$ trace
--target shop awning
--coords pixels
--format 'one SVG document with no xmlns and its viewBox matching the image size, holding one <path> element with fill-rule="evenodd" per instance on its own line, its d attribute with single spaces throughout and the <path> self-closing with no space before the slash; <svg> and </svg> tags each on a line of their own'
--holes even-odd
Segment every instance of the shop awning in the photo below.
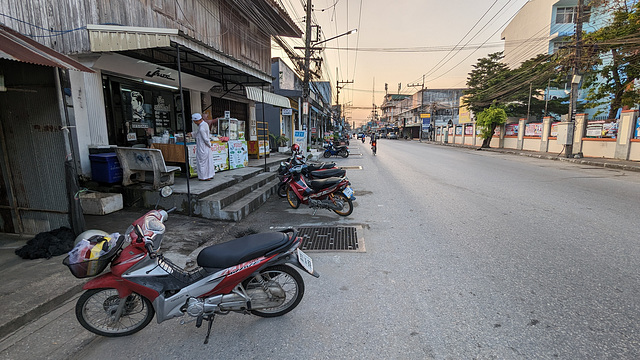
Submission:
<svg viewBox="0 0 640 360">
<path fill-rule="evenodd" d="M 93 73 L 94 71 L 74 60 L 17 32 L 5 26 L 0 25 L 0 58 L 5 59 L 22 62 L 40 65 Z"/>
<path fill-rule="evenodd" d="M 254 87 L 245 87 L 246 91 L 246 95 L 248 99 L 258 102 L 263 102 L 275 106 L 285 108 L 292 108 L 289 99 L 283 96 L 279 95 L 269 92 L 265 91 L 263 92 L 260 88 Z M 264 100 L 262 99 L 264 94 Z"/>
<path fill-rule="evenodd" d="M 157 63 L 157 57 L 162 57 L 164 66 L 175 66 L 168 64 L 167 59 L 172 59 L 171 63 L 176 63 L 176 45 L 179 45 L 182 53 L 181 60 L 184 72 L 190 72 L 196 76 L 205 77 L 219 83 L 228 82 L 236 84 L 256 84 L 271 83 L 271 76 L 247 65 L 219 51 L 208 46 L 176 29 L 116 26 L 112 25 L 96 25 L 88 24 L 87 28 L 89 35 L 91 52 L 116 52 L 153 63 Z"/>
</svg>

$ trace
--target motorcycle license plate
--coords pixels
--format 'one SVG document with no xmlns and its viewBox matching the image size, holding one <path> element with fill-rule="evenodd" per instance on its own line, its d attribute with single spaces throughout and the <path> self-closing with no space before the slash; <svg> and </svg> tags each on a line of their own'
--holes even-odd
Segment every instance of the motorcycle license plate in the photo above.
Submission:
<svg viewBox="0 0 640 360">
<path fill-rule="evenodd" d="M 299 249 L 297 249 L 298 259 L 303 268 L 311 274 L 313 274 L 313 262 L 311 258 L 302 251 Z"/>
<path fill-rule="evenodd" d="M 352 194 L 353 196 L 353 191 L 351 187 L 347 186 L 343 191 L 343 193 L 347 198 L 351 198 Z"/>
</svg>

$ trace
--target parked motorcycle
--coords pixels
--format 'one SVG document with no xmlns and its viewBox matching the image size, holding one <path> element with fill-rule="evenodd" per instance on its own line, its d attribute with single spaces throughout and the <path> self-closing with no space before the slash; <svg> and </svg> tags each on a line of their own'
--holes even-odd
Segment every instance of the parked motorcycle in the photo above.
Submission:
<svg viewBox="0 0 640 360">
<path fill-rule="evenodd" d="M 337 215 L 348 216 L 353 212 L 353 205 L 354 193 L 349 181 L 344 177 L 331 177 L 326 179 L 310 180 L 306 180 L 302 174 L 301 166 L 296 166 L 290 170 L 293 177 L 287 189 L 287 199 L 290 206 L 295 209 L 299 208 L 300 204 L 305 204 L 314 209 L 314 216 L 318 208 L 322 208 L 334 211 Z"/>
<path fill-rule="evenodd" d="M 302 166 L 302 171 L 303 175 L 311 179 L 316 178 L 324 178 L 336 176 L 345 176 L 346 170 L 337 168 L 335 163 L 329 163 L 307 164 L 303 156 L 294 154 L 289 161 L 281 162 L 278 171 L 279 182 L 277 190 L 278 197 L 285 198 L 288 184 L 292 177 L 290 170 L 295 166 Z"/>
<path fill-rule="evenodd" d="M 82 288 L 88 291 L 81 295 L 76 304 L 76 317 L 83 327 L 96 334 L 109 337 L 126 336 L 139 331 L 148 325 L 155 315 L 158 323 L 187 314 L 196 321 L 196 327 L 200 327 L 204 321 L 208 321 L 208 328 L 204 343 L 208 343 L 215 315 L 236 312 L 266 317 L 274 317 L 286 314 L 299 304 L 304 294 L 304 283 L 302 277 L 293 267 L 301 269 L 315 277 L 319 277 L 313 266 L 312 259 L 299 249 L 302 240 L 293 229 L 270 233 L 254 234 L 205 248 L 197 256 L 197 268 L 190 271 L 181 268 L 158 252 L 162 242 L 169 211 L 152 210 L 135 221 L 122 236 L 113 237 L 96 235 L 88 239 L 82 239 L 63 262 L 77 278 L 82 278 L 99 275 L 110 264 L 110 270 L 86 283 Z"/>
<path fill-rule="evenodd" d="M 324 145 L 325 150 L 323 154 L 324 158 L 328 158 L 332 156 L 340 156 L 344 158 L 348 157 L 349 155 L 349 150 L 347 146 L 345 145 L 339 145 L 337 146 L 332 143 L 329 143 Z"/>
</svg>

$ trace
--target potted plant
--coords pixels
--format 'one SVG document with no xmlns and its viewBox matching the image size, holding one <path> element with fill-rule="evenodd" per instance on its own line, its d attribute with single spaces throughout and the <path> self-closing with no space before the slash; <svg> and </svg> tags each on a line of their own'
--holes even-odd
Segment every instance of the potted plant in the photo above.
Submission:
<svg viewBox="0 0 640 360">
<path fill-rule="evenodd" d="M 270 134 L 272 138 L 278 147 L 278 152 L 282 152 L 283 153 L 289 150 L 288 146 L 287 146 L 289 139 L 283 134 L 279 135 L 281 136 L 276 136 L 272 134 Z"/>
</svg>

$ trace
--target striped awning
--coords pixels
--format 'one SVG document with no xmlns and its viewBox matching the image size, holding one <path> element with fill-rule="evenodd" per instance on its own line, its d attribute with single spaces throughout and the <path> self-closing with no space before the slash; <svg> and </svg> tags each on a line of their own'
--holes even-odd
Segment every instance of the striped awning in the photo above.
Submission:
<svg viewBox="0 0 640 360">
<path fill-rule="evenodd" d="M 60 53 L 25 36 L 5 26 L 0 25 L 0 58 L 27 63 L 73 70 L 93 73 L 94 71 L 65 55 Z"/>
<path fill-rule="evenodd" d="M 262 90 L 261 88 L 255 87 L 245 87 L 246 93 L 247 98 L 254 101 L 268 104 L 279 107 L 286 108 L 292 108 L 290 100 L 286 97 Z"/>
</svg>

